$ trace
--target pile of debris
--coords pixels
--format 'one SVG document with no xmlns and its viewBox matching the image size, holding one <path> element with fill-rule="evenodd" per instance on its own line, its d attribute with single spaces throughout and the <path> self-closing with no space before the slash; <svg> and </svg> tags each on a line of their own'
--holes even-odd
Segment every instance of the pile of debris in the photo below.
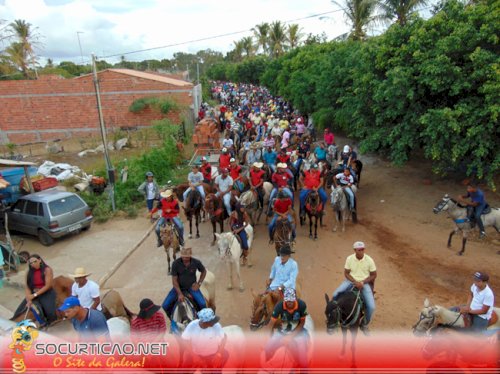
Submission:
<svg viewBox="0 0 500 374">
<path fill-rule="evenodd" d="M 108 150 L 116 150 L 120 151 L 123 148 L 127 146 L 128 142 L 128 138 L 121 138 L 114 143 L 110 141 L 109 143 L 108 141 Z M 104 151 L 104 145 L 102 144 L 97 147 L 93 149 L 89 149 L 79 152 L 77 156 L 82 157 L 90 153 L 94 154 L 97 153 L 103 153 Z"/>
</svg>

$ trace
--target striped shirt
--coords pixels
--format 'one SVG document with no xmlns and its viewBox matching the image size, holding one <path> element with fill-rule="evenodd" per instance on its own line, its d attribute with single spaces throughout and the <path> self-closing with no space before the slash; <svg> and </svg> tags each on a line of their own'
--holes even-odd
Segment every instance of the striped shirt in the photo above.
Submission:
<svg viewBox="0 0 500 374">
<path fill-rule="evenodd" d="M 132 320 L 131 325 L 131 333 L 137 337 L 135 338 L 141 338 L 141 341 L 145 341 L 152 340 L 156 338 L 161 338 L 166 332 L 166 322 L 165 317 L 162 312 L 159 310 L 148 319 L 145 319 L 137 317 Z"/>
</svg>

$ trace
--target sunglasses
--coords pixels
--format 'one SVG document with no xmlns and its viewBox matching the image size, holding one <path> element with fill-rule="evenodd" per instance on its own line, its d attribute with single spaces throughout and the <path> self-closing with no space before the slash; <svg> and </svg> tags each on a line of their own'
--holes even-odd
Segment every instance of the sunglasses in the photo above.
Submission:
<svg viewBox="0 0 500 374">
<path fill-rule="evenodd" d="M 37 259 L 35 260 L 30 260 L 29 262 L 30 266 L 32 264 L 34 264 L 40 261 Z"/>
<path fill-rule="evenodd" d="M 355 251 L 364 251 L 364 248 L 358 248 L 360 249 L 355 249 Z"/>
</svg>

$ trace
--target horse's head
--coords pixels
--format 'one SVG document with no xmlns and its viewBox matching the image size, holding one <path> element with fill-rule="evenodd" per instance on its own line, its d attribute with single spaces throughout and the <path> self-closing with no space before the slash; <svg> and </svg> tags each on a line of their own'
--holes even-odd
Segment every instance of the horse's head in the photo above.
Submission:
<svg viewBox="0 0 500 374">
<path fill-rule="evenodd" d="M 449 209 L 449 204 L 454 200 L 450 198 L 448 194 L 445 194 L 441 201 L 439 201 L 433 209 L 433 212 L 436 214 L 441 213 L 439 212 L 445 211 Z"/>
<path fill-rule="evenodd" d="M 331 301 L 325 292 L 326 307 L 325 311 L 326 319 L 326 328 L 328 334 L 333 334 L 341 325 L 341 310 L 339 305 L 332 297 Z"/>
<path fill-rule="evenodd" d="M 217 241 L 217 246 L 220 258 L 224 258 L 231 254 L 231 248 L 233 243 L 236 239 L 232 233 L 220 233 L 222 234 L 215 233 L 215 234 Z"/>
<path fill-rule="evenodd" d="M 205 207 L 207 211 L 212 216 L 215 210 L 215 200 L 216 198 L 215 194 L 211 193 L 208 193 L 205 199 Z"/>
<path fill-rule="evenodd" d="M 187 215 L 198 209 L 201 209 L 202 204 L 202 200 L 200 192 L 196 189 L 190 191 L 186 199 L 186 204 L 187 208 L 185 210 Z"/>
<path fill-rule="evenodd" d="M 184 302 L 177 302 L 174 310 L 173 317 L 173 321 L 175 321 L 176 329 L 176 333 L 181 334 L 185 329 L 190 322 L 196 318 L 194 307 L 190 303 L 186 298 Z"/>
<path fill-rule="evenodd" d="M 332 199 L 332 203 L 334 207 L 339 206 L 341 202 L 344 195 L 344 193 L 341 187 L 339 185 L 339 187 L 332 189 L 331 197 Z"/>
<path fill-rule="evenodd" d="M 431 329 L 437 325 L 437 317 L 438 307 L 430 305 L 429 299 L 426 299 L 424 303 L 424 307 L 419 315 L 419 319 L 413 327 L 412 327 L 414 335 L 419 336 L 425 335 L 429 333 Z"/>
<path fill-rule="evenodd" d="M 269 323 L 275 306 L 279 301 L 281 297 L 279 292 L 273 291 L 268 292 L 263 294 L 257 294 L 252 290 L 253 301 L 252 308 L 252 315 L 250 321 L 250 330 L 255 331 Z"/>
<path fill-rule="evenodd" d="M 160 237 L 162 241 L 165 248 L 169 248 L 173 241 L 175 235 L 174 234 L 174 229 L 172 223 L 168 222 L 167 222 L 160 227 Z"/>
</svg>

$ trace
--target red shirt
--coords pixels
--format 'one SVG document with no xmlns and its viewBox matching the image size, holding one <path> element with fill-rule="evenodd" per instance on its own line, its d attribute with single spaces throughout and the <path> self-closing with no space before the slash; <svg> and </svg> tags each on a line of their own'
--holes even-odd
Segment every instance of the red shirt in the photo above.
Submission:
<svg viewBox="0 0 500 374">
<path fill-rule="evenodd" d="M 162 311 L 159 310 L 152 315 L 149 319 L 145 319 L 137 317 L 132 320 L 130 328 L 131 328 L 131 333 L 143 341 L 147 341 L 155 338 L 161 336 L 162 338 L 166 331 L 166 321 Z"/>
<path fill-rule="evenodd" d="M 208 162 L 204 165 L 202 164 L 200 168 L 201 171 L 203 175 L 204 179 L 208 180 L 209 182 L 211 179 L 211 166 Z"/>
<path fill-rule="evenodd" d="M 327 145 L 332 145 L 334 142 L 334 134 L 331 132 L 327 132 L 329 133 L 324 134 L 324 140 Z"/>
<path fill-rule="evenodd" d="M 220 112 L 223 113 L 225 113 L 227 110 L 226 106 L 222 105 L 220 108 Z"/>
<path fill-rule="evenodd" d="M 37 269 L 33 271 L 32 280 L 32 284 L 34 289 L 39 289 L 44 287 L 45 285 L 43 278 L 42 270 L 41 269 Z"/>
<path fill-rule="evenodd" d="M 272 182 L 278 186 L 279 188 L 286 187 L 287 187 L 288 181 L 290 178 L 290 177 L 287 172 L 279 173 L 277 172 L 273 174 L 272 178 Z"/>
<path fill-rule="evenodd" d="M 251 121 L 247 121 L 245 124 L 245 128 L 248 130 L 252 129 L 253 125 Z"/>
<path fill-rule="evenodd" d="M 309 171 L 304 171 L 304 186 L 306 189 L 310 189 L 319 187 L 321 182 L 321 174 L 319 171 L 313 172 Z"/>
<path fill-rule="evenodd" d="M 230 164 L 230 160 L 231 158 L 230 154 L 226 153 L 227 154 L 221 154 L 219 160 L 219 164 L 220 168 L 229 168 Z"/>
<path fill-rule="evenodd" d="M 285 155 L 281 154 L 277 156 L 278 161 L 284 163 L 288 163 L 289 159 L 290 161 L 290 156 L 286 154 Z"/>
<path fill-rule="evenodd" d="M 162 217 L 167 218 L 173 218 L 177 216 L 179 212 L 179 205 L 177 200 L 173 199 L 172 201 L 168 201 L 166 198 L 162 198 L 159 203 L 158 205 L 161 206 L 162 213 Z M 152 210 L 152 214 L 159 210 L 158 206 Z M 167 208 L 172 210 L 170 212 L 166 212 Z"/>
<path fill-rule="evenodd" d="M 263 176 L 265 173 L 264 171 L 260 169 L 257 171 L 256 172 L 253 168 L 250 172 L 250 174 L 251 182 L 252 186 L 257 186 L 255 185 L 259 184 L 263 177 Z"/>
<path fill-rule="evenodd" d="M 290 198 L 288 197 L 285 199 L 277 199 L 274 204 L 274 208 L 275 212 L 282 214 L 288 212 L 289 207 L 293 206 L 292 205 L 292 202 Z"/>
<path fill-rule="evenodd" d="M 241 170 L 241 166 L 237 165 L 233 166 L 229 166 L 230 176 L 233 180 L 233 181 L 237 179 L 239 176 Z"/>
</svg>

